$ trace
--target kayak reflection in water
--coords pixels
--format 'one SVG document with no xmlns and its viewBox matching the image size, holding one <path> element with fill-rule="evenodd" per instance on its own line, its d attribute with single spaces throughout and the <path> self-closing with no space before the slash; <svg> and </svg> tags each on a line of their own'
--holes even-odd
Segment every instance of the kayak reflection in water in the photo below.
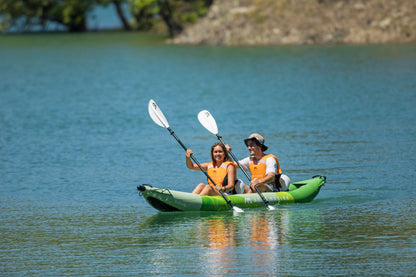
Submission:
<svg viewBox="0 0 416 277">
<path fill-rule="evenodd" d="M 214 185 L 208 178 L 208 185 L 203 183 L 198 184 L 192 192 L 192 193 L 196 194 L 214 196 L 221 195 L 219 191 L 227 192 L 227 194 L 231 194 L 235 193 L 235 183 L 237 182 L 236 171 L 236 166 L 231 160 L 228 154 L 228 152 L 224 144 L 220 143 L 215 143 L 211 148 L 211 157 L 212 161 L 208 163 L 202 163 L 201 166 L 203 170 L 207 172 L 210 177 L 215 183 Z M 186 164 L 189 169 L 201 171 L 197 164 L 193 163 L 191 159 L 193 152 L 191 149 L 187 149 L 186 154 Z"/>
</svg>

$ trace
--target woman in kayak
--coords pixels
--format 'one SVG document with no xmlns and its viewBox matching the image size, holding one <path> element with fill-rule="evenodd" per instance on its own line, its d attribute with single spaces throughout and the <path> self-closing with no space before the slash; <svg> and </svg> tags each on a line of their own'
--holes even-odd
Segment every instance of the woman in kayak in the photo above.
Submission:
<svg viewBox="0 0 416 277">
<path fill-rule="evenodd" d="M 215 183 L 214 185 L 208 178 L 208 185 L 201 183 L 196 186 L 192 193 L 196 194 L 213 196 L 220 195 L 219 191 L 223 191 L 231 195 L 234 191 L 234 187 L 237 180 L 236 175 L 236 167 L 229 157 L 228 152 L 224 144 L 220 143 L 215 143 L 211 148 L 211 157 L 212 161 L 208 163 L 202 163 L 201 165 L 202 169 L 206 171 L 210 177 Z M 192 162 L 191 157 L 193 151 L 189 148 L 186 152 L 186 164 L 189 169 L 196 170 L 201 170 L 198 165 Z"/>
</svg>

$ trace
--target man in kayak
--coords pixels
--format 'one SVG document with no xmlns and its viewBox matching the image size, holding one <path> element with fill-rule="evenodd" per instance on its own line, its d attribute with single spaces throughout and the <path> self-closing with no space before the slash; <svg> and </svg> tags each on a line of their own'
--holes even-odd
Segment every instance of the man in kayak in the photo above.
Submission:
<svg viewBox="0 0 416 277">
<path fill-rule="evenodd" d="M 251 174 L 251 181 L 249 185 L 250 187 L 248 193 L 256 193 L 255 185 L 261 192 L 282 191 L 287 191 L 289 187 L 290 181 L 289 177 L 283 174 L 278 161 L 277 157 L 271 154 L 267 154 L 263 153 L 269 148 L 264 144 L 265 140 L 260 134 L 254 133 L 244 140 L 250 154 L 251 156 L 239 161 L 244 170 L 249 170 Z"/>
<path fill-rule="evenodd" d="M 211 157 L 212 161 L 208 163 L 200 163 L 201 167 L 207 172 L 210 177 L 215 183 L 214 185 L 208 178 L 208 185 L 201 183 L 196 186 L 192 193 L 196 194 L 213 196 L 217 195 L 221 195 L 219 191 L 223 191 L 229 194 L 234 193 L 234 188 L 237 181 L 236 172 L 236 167 L 229 157 L 228 152 L 224 144 L 220 143 L 215 143 L 211 148 Z M 187 149 L 186 154 L 186 164 L 189 169 L 201 171 L 198 165 L 192 162 L 191 157 L 193 153 L 192 149 Z"/>
</svg>

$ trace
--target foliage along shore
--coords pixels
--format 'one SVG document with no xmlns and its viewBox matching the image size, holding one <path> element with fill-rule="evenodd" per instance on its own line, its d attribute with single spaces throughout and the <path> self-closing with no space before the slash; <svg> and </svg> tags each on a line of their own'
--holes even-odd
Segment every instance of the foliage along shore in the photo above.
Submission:
<svg viewBox="0 0 416 277">
<path fill-rule="evenodd" d="M 36 32 L 34 31 L 51 32 L 50 26 L 55 26 L 55 31 L 64 32 L 81 32 L 92 31 L 87 29 L 88 14 L 97 7 L 109 7 L 114 8 L 122 24 L 122 30 L 164 34 L 171 36 L 166 42 L 176 44 L 239 45 L 324 44 L 358 44 L 403 43 L 416 41 L 416 0 L 410 0 L 210 0 L 76 0 L 64 1 L 42 0 L 30 1 L 0 0 L 0 32 L 5 33 Z"/>
<path fill-rule="evenodd" d="M 221 1 L 214 1 L 206 17 L 201 19 L 194 25 L 188 27 L 179 35 L 169 42 L 175 44 L 238 45 L 269 45 L 290 44 L 294 45 L 311 44 L 358 44 L 403 43 L 416 41 L 416 1 L 411 0 L 280 0 L 225 0 Z"/>
</svg>

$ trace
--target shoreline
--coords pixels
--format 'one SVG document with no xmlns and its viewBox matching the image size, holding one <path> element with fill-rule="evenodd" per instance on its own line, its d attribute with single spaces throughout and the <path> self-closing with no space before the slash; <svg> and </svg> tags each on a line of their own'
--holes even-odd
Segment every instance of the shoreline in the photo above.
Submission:
<svg viewBox="0 0 416 277">
<path fill-rule="evenodd" d="M 338 1 L 322 0 L 318 1 L 304 0 L 284 0 L 280 1 L 260 0 L 252 4 L 252 1 L 215 1 L 207 16 L 194 25 L 186 28 L 184 32 L 177 37 L 170 40 L 169 43 L 176 44 L 207 45 L 246 45 L 250 46 L 259 45 L 355 45 L 401 43 L 407 43 L 416 41 L 416 3 L 408 0 L 394 1 L 382 0 L 356 1 Z"/>
</svg>

